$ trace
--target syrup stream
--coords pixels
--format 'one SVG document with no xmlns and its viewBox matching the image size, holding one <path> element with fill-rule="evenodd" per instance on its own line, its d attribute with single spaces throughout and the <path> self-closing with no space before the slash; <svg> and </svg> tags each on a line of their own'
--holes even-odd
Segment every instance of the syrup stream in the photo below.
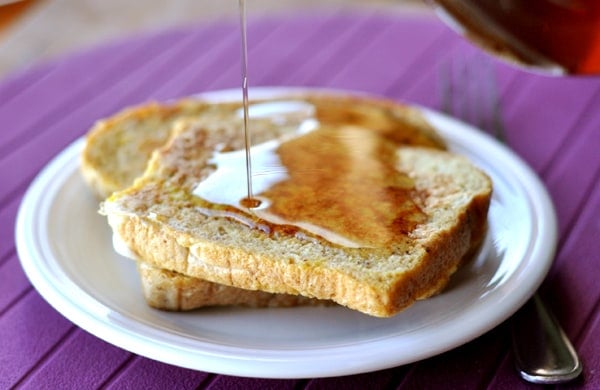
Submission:
<svg viewBox="0 0 600 390">
<path fill-rule="evenodd" d="M 247 185 L 247 198 L 243 200 L 243 205 L 250 208 L 253 205 L 257 206 L 253 198 L 252 181 L 251 177 L 252 173 L 251 154 L 250 150 L 251 146 L 251 140 L 249 127 L 248 90 L 248 71 L 247 48 L 247 38 L 246 7 L 245 0 L 239 0 L 241 37 L 241 65 L 242 87 L 243 111 L 243 126 L 245 146 L 246 175 Z"/>
</svg>

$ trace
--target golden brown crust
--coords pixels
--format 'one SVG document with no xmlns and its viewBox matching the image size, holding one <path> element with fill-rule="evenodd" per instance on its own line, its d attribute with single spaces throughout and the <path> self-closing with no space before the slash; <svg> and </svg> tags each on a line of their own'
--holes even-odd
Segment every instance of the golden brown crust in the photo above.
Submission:
<svg viewBox="0 0 600 390">
<path fill-rule="evenodd" d="M 173 311 L 184 311 L 193 310 L 201 307 L 222 306 L 239 306 L 259 308 L 267 307 L 319 306 L 332 305 L 330 301 L 323 301 L 290 294 L 275 294 L 259 291 L 251 291 L 196 279 L 185 275 L 152 266 L 142 261 L 137 263 L 141 279 L 144 296 L 149 306 L 159 309 Z"/>
</svg>

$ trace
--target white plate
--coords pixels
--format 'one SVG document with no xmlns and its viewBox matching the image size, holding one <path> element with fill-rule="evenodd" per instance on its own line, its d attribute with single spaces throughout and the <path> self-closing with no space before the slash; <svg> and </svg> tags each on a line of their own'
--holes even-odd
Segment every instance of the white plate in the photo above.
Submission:
<svg viewBox="0 0 600 390">
<path fill-rule="evenodd" d="M 20 207 L 16 228 L 17 245 L 22 265 L 33 285 L 48 302 L 71 321 L 100 338 L 132 352 L 178 366 L 218 373 L 243 376 L 282 378 L 320 377 L 360 373 L 406 364 L 444 352 L 472 340 L 507 319 L 532 295 L 542 281 L 551 264 L 556 242 L 556 219 L 550 199 L 538 178 L 524 163 L 506 148 L 474 128 L 435 112 L 425 110 L 425 114 L 446 139 L 452 150 L 467 156 L 491 176 L 495 186 L 489 217 L 490 229 L 479 255 L 459 271 L 442 294 L 418 303 L 391 319 L 374 318 L 340 307 L 306 307 L 283 309 L 214 308 L 187 313 L 169 313 L 151 309 L 144 303 L 134 263 L 114 254 L 111 244 L 111 233 L 103 217 L 97 214 L 97 202 L 89 192 L 78 173 L 78 158 L 84 140 L 77 141 L 57 156 L 39 175 L 31 185 Z M 231 96 L 231 90 L 208 95 L 216 99 Z M 254 94 L 276 93 L 281 90 L 255 90 Z"/>
</svg>

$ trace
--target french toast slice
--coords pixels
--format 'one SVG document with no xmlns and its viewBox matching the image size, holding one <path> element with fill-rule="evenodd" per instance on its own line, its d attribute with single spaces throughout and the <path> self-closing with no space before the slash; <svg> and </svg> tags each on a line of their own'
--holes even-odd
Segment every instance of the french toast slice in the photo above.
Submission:
<svg viewBox="0 0 600 390">
<path fill-rule="evenodd" d="M 190 98 L 167 104 L 154 102 L 126 109 L 108 118 L 98 121 L 88 133 L 80 161 L 80 170 L 86 183 L 99 200 L 103 200 L 113 192 L 130 186 L 138 176 L 142 175 L 153 151 L 167 142 L 174 123 L 185 118 L 196 118 L 204 113 L 209 116 L 216 106 L 220 116 L 233 115 L 239 105 L 217 105 L 198 99 Z M 157 309 L 173 311 L 184 311 L 209 306 L 288 307 L 298 305 L 330 304 L 322 301 L 286 294 L 275 294 L 246 290 L 218 284 L 149 265 L 141 259 L 137 259 L 143 294 L 148 304 Z"/>
<path fill-rule="evenodd" d="M 435 132 L 420 123 L 422 119 L 416 110 L 389 102 L 376 101 L 362 97 L 333 97 L 311 96 L 300 99 L 317 107 L 327 104 L 334 118 L 320 117 L 321 121 L 343 122 L 349 116 L 352 126 L 340 126 L 340 131 L 364 130 L 383 133 L 394 142 L 394 169 L 409 178 L 411 200 L 422 215 L 420 219 L 397 239 L 384 245 L 349 247 L 309 234 L 266 233 L 222 214 L 206 212 L 213 206 L 194 194 L 195 188 L 215 172 L 214 155 L 216 151 L 241 149 L 243 144 L 239 132 L 241 119 L 217 120 L 203 115 L 200 119 L 181 121 L 166 145 L 154 152 L 144 174 L 128 189 L 114 193 L 101 206 L 101 213 L 106 215 L 113 230 L 135 255 L 151 266 L 229 286 L 272 293 L 291 294 L 332 301 L 370 315 L 384 317 L 392 316 L 416 301 L 439 292 L 456 270 L 464 256 L 480 243 L 484 234 L 492 187 L 490 179 L 464 158 L 435 148 L 443 146 Z M 253 136 L 258 144 L 286 132 L 280 122 L 258 118 L 253 124 Z"/>
</svg>

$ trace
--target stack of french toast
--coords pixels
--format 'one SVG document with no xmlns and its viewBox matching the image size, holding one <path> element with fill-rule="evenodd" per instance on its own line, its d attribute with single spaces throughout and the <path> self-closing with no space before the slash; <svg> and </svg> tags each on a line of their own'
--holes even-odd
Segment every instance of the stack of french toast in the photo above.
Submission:
<svg viewBox="0 0 600 390">
<path fill-rule="evenodd" d="M 198 97 L 167 103 L 150 103 L 128 109 L 97 122 L 89 132 L 81 158 L 81 173 L 99 200 L 99 210 L 113 230 L 115 250 L 137 262 L 145 298 L 151 307 L 167 310 L 188 310 L 211 306 L 280 307 L 339 304 L 372 316 L 391 317 L 416 302 L 441 292 L 457 269 L 475 252 L 484 238 L 492 185 L 488 176 L 464 157 L 448 151 L 444 141 L 418 109 L 381 98 L 338 93 L 302 92 L 249 101 L 251 147 L 246 155 L 242 100 L 216 102 Z M 249 191 L 245 175 L 249 156 L 255 170 L 250 171 L 253 191 Z M 258 203 L 248 206 L 243 197 L 255 197 Z"/>
</svg>

